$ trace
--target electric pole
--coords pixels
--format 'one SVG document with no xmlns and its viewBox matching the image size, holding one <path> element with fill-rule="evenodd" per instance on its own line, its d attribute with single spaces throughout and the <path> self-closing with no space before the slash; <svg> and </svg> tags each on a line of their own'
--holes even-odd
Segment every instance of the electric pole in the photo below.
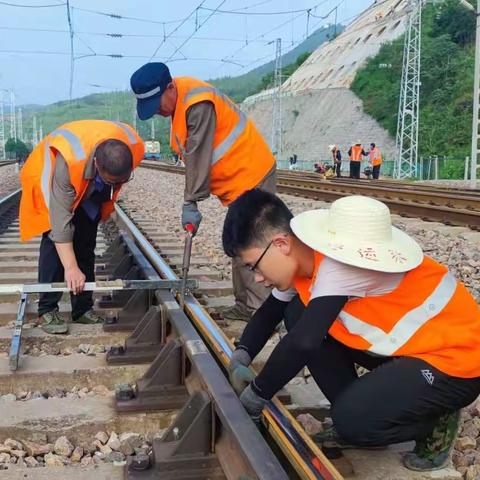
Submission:
<svg viewBox="0 0 480 480">
<path fill-rule="evenodd" d="M 0 90 L 0 157 L 2 160 L 6 160 L 5 143 L 5 134 L 4 111 L 4 92 Z"/>
<path fill-rule="evenodd" d="M 22 141 L 24 140 L 23 133 L 23 126 L 22 109 L 20 108 L 19 107 L 17 116 L 18 126 L 18 138 Z"/>
<path fill-rule="evenodd" d="M 281 158 L 282 150 L 282 114 L 280 90 L 282 83 L 282 61 L 281 42 L 281 38 L 277 38 L 275 42 L 276 47 L 274 81 L 272 97 L 272 121 L 271 144 L 272 153 L 277 156 L 277 160 Z"/>
<path fill-rule="evenodd" d="M 16 117 L 15 97 L 15 93 L 11 89 L 10 92 L 10 137 L 14 139 L 16 142 L 17 138 Z"/>
<path fill-rule="evenodd" d="M 394 169 L 394 177 L 400 179 L 416 177 L 418 156 L 418 136 L 419 114 L 420 86 L 421 46 L 421 13 L 424 0 L 410 0 L 408 8 L 410 9 L 405 36 L 401 85 L 399 102 L 396 144 L 396 150 L 397 154 Z"/>
</svg>

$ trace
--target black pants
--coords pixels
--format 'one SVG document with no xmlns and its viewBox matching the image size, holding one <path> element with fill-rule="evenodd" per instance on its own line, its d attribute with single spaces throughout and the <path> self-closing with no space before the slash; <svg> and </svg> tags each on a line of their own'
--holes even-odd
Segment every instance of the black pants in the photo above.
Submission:
<svg viewBox="0 0 480 480">
<path fill-rule="evenodd" d="M 339 162 L 340 163 L 336 163 L 335 166 L 336 175 L 337 177 L 341 177 L 341 163 Z"/>
<path fill-rule="evenodd" d="M 361 162 L 359 161 L 350 161 L 350 178 L 354 178 L 359 179 L 360 177 L 360 172 Z"/>
<path fill-rule="evenodd" d="M 333 422 L 338 432 L 344 440 L 352 444 L 362 446 L 382 446 L 407 441 L 425 438 L 431 433 L 438 418 L 445 413 L 455 411 L 473 402 L 480 393 L 480 378 L 467 379 L 449 376 L 441 372 L 423 360 L 411 357 L 375 357 L 365 352 L 347 347 L 328 335 L 322 345 L 311 359 L 307 365 L 318 386 L 330 402 Z M 286 309 L 285 320 L 287 330 L 291 329 L 305 308 L 297 296 Z M 360 377 L 356 375 L 355 363 L 372 371 Z"/>
<path fill-rule="evenodd" d="M 379 179 L 380 169 L 381 165 L 377 165 L 373 167 L 372 173 L 373 179 Z"/>
<path fill-rule="evenodd" d="M 95 267 L 95 250 L 98 221 L 92 221 L 81 207 L 76 210 L 72 220 L 74 227 L 73 247 L 79 268 L 86 275 L 86 281 L 95 281 L 94 271 Z M 45 283 L 60 282 L 64 281 L 64 269 L 57 252 L 54 243 L 48 236 L 49 232 L 45 232 L 42 237 L 40 248 L 38 275 L 38 279 L 39 283 Z M 72 317 L 73 321 L 81 316 L 93 306 L 92 292 L 82 292 L 81 294 L 75 295 L 71 294 Z M 57 308 L 62 295 L 62 293 L 49 293 L 40 295 L 38 307 L 38 315 L 40 316 Z"/>
</svg>

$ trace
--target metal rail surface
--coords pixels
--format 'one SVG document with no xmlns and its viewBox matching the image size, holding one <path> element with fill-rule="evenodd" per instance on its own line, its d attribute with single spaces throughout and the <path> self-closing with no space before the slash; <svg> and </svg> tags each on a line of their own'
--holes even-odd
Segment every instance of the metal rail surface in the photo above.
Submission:
<svg viewBox="0 0 480 480">
<path fill-rule="evenodd" d="M 279 400 L 275 399 L 268 404 L 263 413 L 263 423 L 266 429 L 295 470 L 301 479 L 310 479 L 340 480 L 342 478 L 335 468 Z M 188 292 L 185 296 L 185 311 L 188 316 L 199 332 L 204 341 L 208 343 L 216 358 L 224 367 L 228 366 L 229 360 L 234 349 L 233 345 L 224 333 L 192 294 Z M 177 275 L 145 237 L 139 229 L 117 203 L 115 209 L 119 225 L 131 235 L 145 256 L 163 278 L 173 280 L 178 279 Z"/>
</svg>

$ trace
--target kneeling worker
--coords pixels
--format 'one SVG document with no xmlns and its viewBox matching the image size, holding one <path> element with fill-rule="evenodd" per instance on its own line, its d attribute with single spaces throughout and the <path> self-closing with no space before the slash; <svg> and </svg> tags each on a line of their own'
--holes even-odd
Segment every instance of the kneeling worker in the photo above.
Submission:
<svg viewBox="0 0 480 480">
<path fill-rule="evenodd" d="M 42 235 L 39 258 L 38 279 L 39 283 L 48 283 L 65 281 L 71 291 L 72 321 L 79 323 L 100 323 L 104 320 L 93 311 L 92 292 L 82 292 L 86 281 L 94 281 L 94 268 L 97 228 L 100 220 L 106 220 L 114 209 L 114 204 L 122 185 L 131 179 L 133 170 L 143 158 L 144 148 L 142 140 L 130 126 L 124 123 L 99 120 L 82 120 L 65 124 L 46 136 L 33 150 L 21 171 L 22 194 L 20 206 L 20 235 L 22 241 L 27 241 L 38 235 Z M 68 328 L 64 316 L 59 312 L 58 305 L 62 293 L 40 294 L 37 314 L 44 321 L 42 328 L 48 333 L 68 333 Z"/>
<path fill-rule="evenodd" d="M 380 446 L 415 440 L 415 450 L 404 457 L 405 466 L 414 470 L 431 470 L 446 466 L 459 424 L 459 411 L 477 398 L 480 392 L 480 310 L 471 294 L 445 267 L 423 254 L 420 247 L 411 237 L 392 226 L 388 207 L 377 200 L 360 196 L 345 197 L 334 202 L 329 210 L 307 211 L 295 217 L 277 196 L 253 189 L 240 197 L 229 207 L 223 231 L 223 244 L 227 255 L 240 257 L 246 267 L 255 272 L 256 281 L 276 287 L 246 327 L 230 362 L 230 376 L 244 406 L 253 418 L 258 418 L 266 402 L 304 367 L 308 367 L 319 387 L 331 403 L 333 428 L 320 434 L 316 441 L 335 440 L 339 445 Z M 261 350 L 283 317 L 288 331 L 275 348 L 259 375 L 252 379 L 252 372 L 246 368 Z M 371 372 L 358 378 L 355 364 L 365 367 Z"/>
</svg>

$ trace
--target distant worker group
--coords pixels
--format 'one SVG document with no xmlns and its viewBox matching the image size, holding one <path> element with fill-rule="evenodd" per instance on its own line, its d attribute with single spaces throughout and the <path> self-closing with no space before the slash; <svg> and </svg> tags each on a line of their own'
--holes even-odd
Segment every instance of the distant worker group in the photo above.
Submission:
<svg viewBox="0 0 480 480">
<path fill-rule="evenodd" d="M 381 165 L 382 163 L 382 155 L 380 150 L 375 143 L 370 143 L 370 149 L 365 151 L 360 140 L 358 140 L 355 144 L 351 145 L 348 150 L 349 162 L 349 177 L 351 178 L 360 179 L 361 167 L 362 161 L 364 157 L 368 157 L 368 164 L 364 170 L 365 176 L 369 179 L 379 179 Z M 342 154 L 337 144 L 333 144 L 328 147 L 331 154 L 332 162 L 336 177 L 341 177 Z M 314 171 L 318 171 L 316 167 Z"/>
</svg>

